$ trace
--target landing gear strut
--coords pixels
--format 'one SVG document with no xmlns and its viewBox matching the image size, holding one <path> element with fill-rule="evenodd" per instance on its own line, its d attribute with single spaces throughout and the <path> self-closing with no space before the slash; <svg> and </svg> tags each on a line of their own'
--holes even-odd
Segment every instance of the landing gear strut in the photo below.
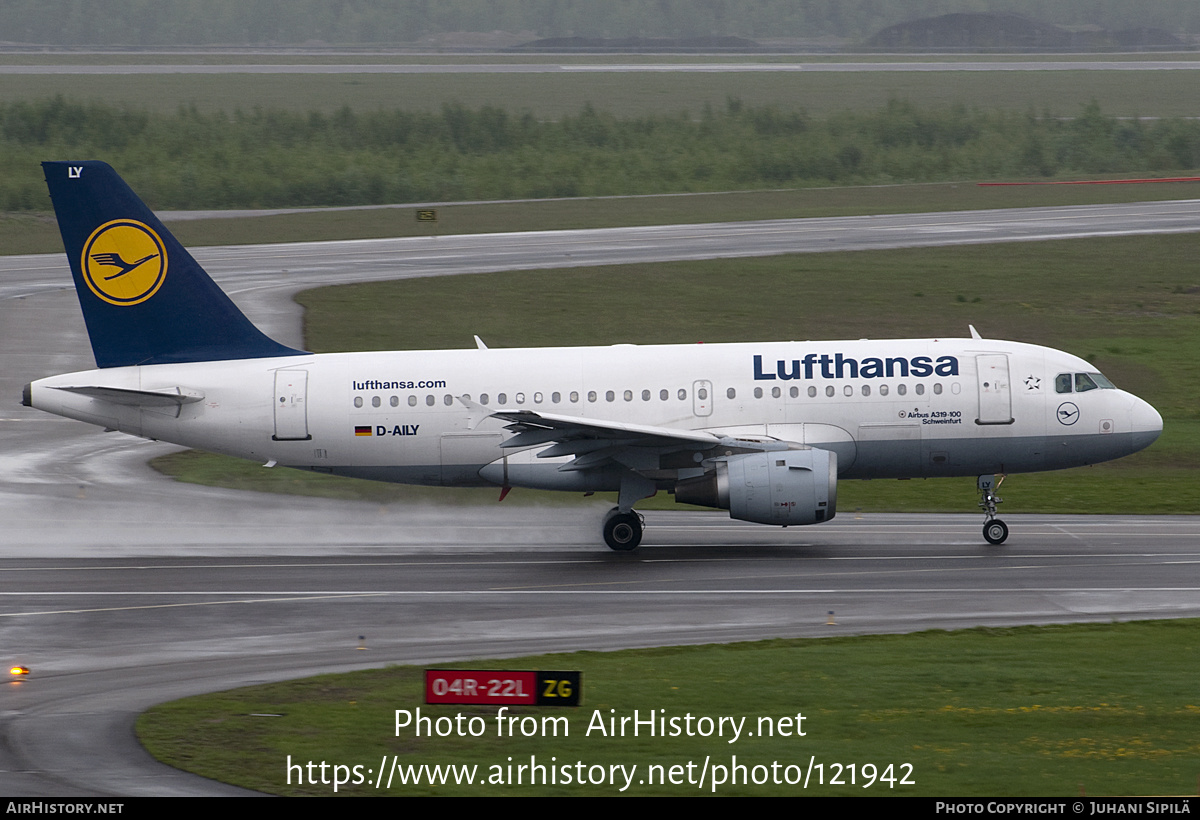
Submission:
<svg viewBox="0 0 1200 820">
<path fill-rule="evenodd" d="M 995 493 L 1006 476 L 1002 475 L 997 479 L 995 475 L 983 475 L 978 477 L 977 485 L 981 495 L 979 507 L 985 512 L 986 518 L 983 528 L 983 536 L 988 543 L 995 545 L 1001 544 L 1007 539 L 1009 530 L 1007 525 L 996 517 L 997 505 L 1004 500 Z"/>
<path fill-rule="evenodd" d="M 606 544 L 614 551 L 632 551 L 639 546 L 642 536 L 644 522 L 641 515 L 634 511 L 633 507 L 636 502 L 655 494 L 656 488 L 654 482 L 630 470 L 622 475 L 618 497 L 618 505 L 607 514 L 603 526 L 603 534 Z"/>
<path fill-rule="evenodd" d="M 603 526 L 603 534 L 605 542 L 614 551 L 631 551 L 637 548 L 642 538 L 643 526 L 642 518 L 638 513 L 631 511 L 622 513 L 618 508 L 613 508 L 607 516 Z"/>
</svg>

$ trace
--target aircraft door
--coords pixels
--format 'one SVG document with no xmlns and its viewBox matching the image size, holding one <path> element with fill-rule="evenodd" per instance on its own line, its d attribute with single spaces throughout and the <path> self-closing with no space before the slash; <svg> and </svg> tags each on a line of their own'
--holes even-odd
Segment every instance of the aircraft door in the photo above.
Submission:
<svg viewBox="0 0 1200 820">
<path fill-rule="evenodd" d="M 982 425 L 1005 425 L 1013 423 L 1008 358 L 1006 354 L 985 354 L 976 356 L 976 363 L 979 403 L 979 413 L 976 423 Z"/>
<path fill-rule="evenodd" d="M 693 411 L 696 416 L 707 417 L 712 414 L 713 404 L 713 399 L 712 382 L 705 380 L 698 380 L 693 382 Z"/>
<path fill-rule="evenodd" d="M 307 378 L 308 374 L 306 370 L 276 370 L 275 375 L 275 387 L 274 414 L 275 432 L 273 439 L 279 441 L 311 439 L 307 424 Z"/>
</svg>

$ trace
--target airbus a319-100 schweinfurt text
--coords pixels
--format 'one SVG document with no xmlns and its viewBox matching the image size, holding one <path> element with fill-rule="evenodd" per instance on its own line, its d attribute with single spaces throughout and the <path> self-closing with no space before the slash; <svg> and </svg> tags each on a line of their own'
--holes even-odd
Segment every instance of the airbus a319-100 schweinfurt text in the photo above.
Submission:
<svg viewBox="0 0 1200 820">
<path fill-rule="evenodd" d="M 728 510 L 734 519 L 784 526 L 820 523 L 834 518 L 838 480 L 976 476 L 985 518 L 983 536 L 994 545 L 1005 541 L 1009 528 L 996 517 L 996 487 L 1003 474 L 1077 467 L 1122 457 L 1150 445 L 1162 431 L 1162 418 L 1148 403 L 1115 387 L 1082 358 L 1044 347 L 982 338 L 973 329 L 969 338 L 521 349 L 489 349 L 476 338 L 476 349 L 315 354 L 280 345 L 254 327 L 111 167 L 101 162 L 46 162 L 44 168 L 98 369 L 36 380 L 24 388 L 23 404 L 125 433 L 295 468 L 392 482 L 455 486 L 521 487 L 582 492 L 616 491 L 619 503 L 605 518 L 603 538 L 616 551 L 638 547 L 643 525 L 634 503 L 664 489 L 683 502 Z"/>
</svg>

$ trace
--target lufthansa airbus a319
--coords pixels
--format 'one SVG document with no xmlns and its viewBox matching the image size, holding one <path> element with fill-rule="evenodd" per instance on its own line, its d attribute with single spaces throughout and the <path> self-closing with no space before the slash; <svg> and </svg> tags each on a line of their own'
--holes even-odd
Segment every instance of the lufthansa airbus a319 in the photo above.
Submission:
<svg viewBox="0 0 1200 820">
<path fill-rule="evenodd" d="M 969 338 L 520 349 L 476 349 L 316 354 L 279 345 L 256 329 L 110 166 L 100 162 L 47 162 L 44 169 L 98 369 L 40 379 L 24 387 L 24 405 L 126 433 L 283 466 L 392 482 L 449 486 L 517 487 L 618 494 L 618 503 L 605 519 L 602 537 L 613 550 L 632 550 L 641 542 L 643 524 L 634 504 L 664 489 L 681 502 L 725 509 L 735 519 L 783 526 L 822 523 L 835 517 L 838 480 L 975 476 L 988 543 L 1003 543 L 1009 528 L 996 517 L 997 487 L 1005 474 L 1070 468 L 1116 459 L 1145 448 L 1161 434 L 1162 418 L 1148 403 L 1115 387 L 1084 359 L 1046 347 L 981 338 L 973 329 Z"/>
</svg>

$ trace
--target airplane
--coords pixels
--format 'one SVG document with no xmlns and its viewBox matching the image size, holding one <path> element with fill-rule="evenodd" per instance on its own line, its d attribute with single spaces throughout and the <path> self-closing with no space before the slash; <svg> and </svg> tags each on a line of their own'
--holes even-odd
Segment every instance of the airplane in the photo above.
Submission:
<svg viewBox="0 0 1200 820">
<path fill-rule="evenodd" d="M 679 502 L 727 510 L 732 519 L 782 526 L 816 524 L 835 518 L 839 480 L 976 477 L 987 543 L 1003 544 L 1009 527 L 997 517 L 998 487 L 1006 474 L 1078 467 L 1123 457 L 1151 445 L 1162 431 L 1162 418 L 1150 404 L 1116 387 L 1084 359 L 1048 347 L 982 338 L 972 326 L 969 338 L 508 349 L 490 349 L 478 337 L 474 349 L 316 354 L 279 344 L 253 325 L 111 167 L 99 161 L 42 163 L 98 369 L 43 378 L 24 386 L 23 405 L 137 436 L 322 473 L 410 484 L 500 487 L 502 499 L 512 487 L 618 494 L 603 524 L 603 540 L 615 551 L 633 550 L 641 543 L 644 523 L 634 504 L 664 489 Z"/>
</svg>

